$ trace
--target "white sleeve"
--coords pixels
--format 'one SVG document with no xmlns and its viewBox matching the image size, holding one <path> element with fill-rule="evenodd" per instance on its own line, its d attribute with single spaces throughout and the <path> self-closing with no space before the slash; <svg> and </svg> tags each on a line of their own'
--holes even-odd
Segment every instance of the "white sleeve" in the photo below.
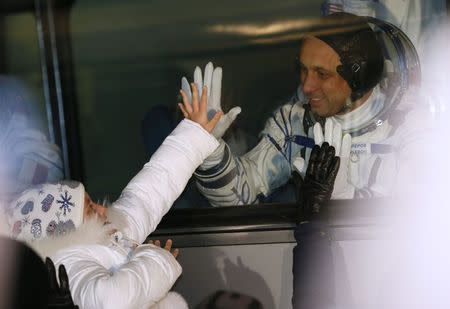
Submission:
<svg viewBox="0 0 450 309">
<path fill-rule="evenodd" d="M 75 304 L 84 309 L 120 308 L 142 308 L 151 306 L 164 299 L 171 288 L 181 273 L 181 267 L 171 253 L 161 248 L 151 245 L 141 245 L 132 252 L 130 256 L 125 255 L 116 248 L 98 245 L 74 247 L 60 251 L 54 258 L 55 265 L 63 264 L 67 271 L 72 296 Z"/>
<path fill-rule="evenodd" d="M 182 192 L 194 171 L 219 145 L 218 141 L 198 124 L 184 119 L 167 138 L 143 168 L 130 182 L 123 191 L 120 197 L 112 206 L 126 217 L 128 226 L 123 232 L 129 237 L 141 244 L 149 234 L 154 231 L 159 222 Z"/>
</svg>

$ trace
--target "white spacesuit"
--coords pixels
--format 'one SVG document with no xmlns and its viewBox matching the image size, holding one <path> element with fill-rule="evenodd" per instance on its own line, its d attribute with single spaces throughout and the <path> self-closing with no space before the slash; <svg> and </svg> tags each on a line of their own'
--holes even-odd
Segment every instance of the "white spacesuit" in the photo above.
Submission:
<svg viewBox="0 0 450 309">
<path fill-rule="evenodd" d="M 324 140 L 336 147 L 336 153 L 340 158 L 340 166 L 331 198 L 336 199 L 358 198 L 387 196 L 395 189 L 398 179 L 409 179 L 401 174 L 412 174 L 423 165 L 423 157 L 416 161 L 416 149 L 424 146 L 426 135 L 430 133 L 430 114 L 427 105 L 415 91 L 420 82 L 420 67 L 417 54 L 411 42 L 402 31 L 393 25 L 373 18 L 367 18 L 366 32 L 358 38 L 347 38 L 349 42 L 361 43 L 362 49 L 340 40 L 320 35 L 316 36 L 334 49 L 340 58 L 341 65 L 334 67 L 352 89 L 349 111 L 344 110 L 325 117 L 317 117 L 312 107 L 317 96 L 299 93 L 288 103 L 278 108 L 267 122 L 258 145 L 245 155 L 238 157 L 233 155 L 226 143 L 216 134 L 221 144 L 211 156 L 207 158 L 196 172 L 199 188 L 214 206 L 227 206 L 257 203 L 288 182 L 299 160 L 304 163 L 303 174 L 307 167 L 310 149 Z M 367 222 L 341 216 L 338 224 L 302 217 L 294 233 L 298 243 L 293 252 L 294 308 L 364 308 L 367 304 L 376 307 L 381 284 L 388 281 L 389 263 L 382 259 L 390 256 L 387 247 L 374 242 L 361 241 L 373 236 L 380 237 L 379 229 L 366 226 Z M 212 89 L 209 104 L 214 109 L 220 109 L 220 68 L 213 70 L 209 63 L 205 71 L 205 85 Z M 226 116 L 219 133 L 223 133 L 240 111 L 232 109 Z M 366 64 L 381 54 L 383 59 L 374 66 Z M 203 84 L 200 71 L 197 67 L 194 82 Z M 375 34 L 377 42 L 367 42 L 370 32 Z M 350 109 L 359 98 L 364 100 L 358 107 Z M 182 89 L 188 89 L 188 82 L 184 80 Z M 418 178 L 408 177 L 414 181 Z"/>
</svg>

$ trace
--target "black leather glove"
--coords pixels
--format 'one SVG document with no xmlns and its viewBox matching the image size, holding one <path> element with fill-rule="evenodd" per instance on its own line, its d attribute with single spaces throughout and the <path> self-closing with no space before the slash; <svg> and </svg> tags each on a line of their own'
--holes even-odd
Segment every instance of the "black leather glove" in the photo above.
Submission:
<svg viewBox="0 0 450 309">
<path fill-rule="evenodd" d="M 293 171 L 293 178 L 297 188 L 297 202 L 300 208 L 300 212 L 299 216 L 306 215 L 310 215 L 319 212 L 321 207 L 330 200 L 333 190 L 334 184 L 339 168 L 340 161 L 339 157 L 335 156 L 335 148 L 326 142 L 321 146 L 315 145 L 311 153 L 311 154 L 304 180 L 297 171 Z"/>
<path fill-rule="evenodd" d="M 78 306 L 75 305 L 71 296 L 68 277 L 66 270 L 64 265 L 60 265 L 58 270 L 59 280 L 59 284 L 56 276 L 56 272 L 54 264 L 51 259 L 47 257 L 45 262 L 47 267 L 50 285 L 49 299 L 48 304 L 48 308 L 54 309 L 58 308 L 63 309 L 78 309 Z"/>
</svg>

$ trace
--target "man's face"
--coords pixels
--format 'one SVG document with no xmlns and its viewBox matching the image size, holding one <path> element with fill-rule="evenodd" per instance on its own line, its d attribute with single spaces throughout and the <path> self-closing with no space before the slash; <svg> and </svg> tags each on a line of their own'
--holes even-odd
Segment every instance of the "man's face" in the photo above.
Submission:
<svg viewBox="0 0 450 309">
<path fill-rule="evenodd" d="M 346 101 L 350 96 L 351 90 L 346 81 L 336 72 L 336 67 L 340 64 L 340 59 L 337 53 L 328 45 L 322 41 L 314 37 L 307 37 L 304 41 L 299 53 L 301 75 L 300 78 L 304 95 L 308 98 L 311 109 L 314 113 L 322 117 L 327 117 L 332 116 L 340 112 L 345 105 Z"/>
</svg>

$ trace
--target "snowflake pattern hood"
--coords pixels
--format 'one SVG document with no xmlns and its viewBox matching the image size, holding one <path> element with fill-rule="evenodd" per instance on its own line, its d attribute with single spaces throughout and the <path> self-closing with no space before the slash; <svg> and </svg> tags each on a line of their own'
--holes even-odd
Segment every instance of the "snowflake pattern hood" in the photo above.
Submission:
<svg viewBox="0 0 450 309">
<path fill-rule="evenodd" d="M 39 240 L 50 237 L 57 237 L 62 236 L 79 227 L 83 222 L 83 214 L 85 190 L 82 183 L 74 181 L 63 181 L 58 183 L 38 185 L 25 191 L 12 201 L 7 211 L 7 218 L 9 225 L 9 231 L 11 236 L 20 240 L 29 241 Z"/>
</svg>

